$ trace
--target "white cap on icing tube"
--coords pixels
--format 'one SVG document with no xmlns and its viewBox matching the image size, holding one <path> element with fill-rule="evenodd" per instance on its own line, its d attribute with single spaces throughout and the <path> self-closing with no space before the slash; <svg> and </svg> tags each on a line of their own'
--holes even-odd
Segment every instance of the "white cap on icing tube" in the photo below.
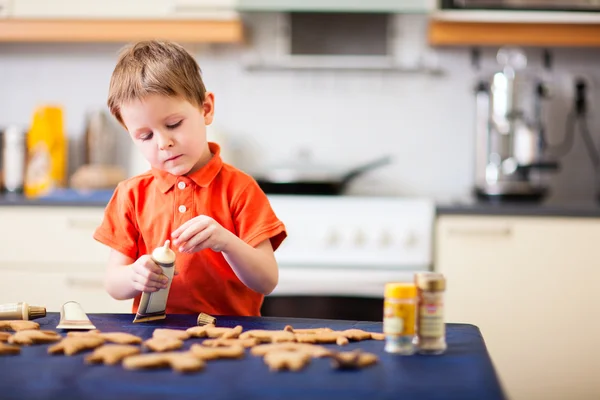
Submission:
<svg viewBox="0 0 600 400">
<path fill-rule="evenodd" d="M 158 247 L 153 251 L 152 256 L 153 260 L 158 263 L 163 264 L 173 264 L 176 258 L 175 254 L 170 248 L 170 240 L 166 240 L 164 246 Z"/>
</svg>

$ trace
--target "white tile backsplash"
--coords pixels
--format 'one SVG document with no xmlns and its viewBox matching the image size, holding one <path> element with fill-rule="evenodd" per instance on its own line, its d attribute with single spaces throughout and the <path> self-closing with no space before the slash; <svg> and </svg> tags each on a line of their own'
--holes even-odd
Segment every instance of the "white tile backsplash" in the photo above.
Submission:
<svg viewBox="0 0 600 400">
<path fill-rule="evenodd" d="M 422 16 L 399 16 L 395 43 L 397 59 L 407 64 L 418 62 L 423 55 L 430 61 L 436 61 L 445 72 L 442 76 L 414 73 L 363 71 L 249 71 L 244 68 L 244 58 L 253 53 L 267 54 L 277 51 L 276 16 L 271 14 L 256 14 L 247 19 L 253 35 L 246 46 L 222 46 L 190 45 L 202 68 L 207 88 L 216 93 L 216 116 L 214 128 L 228 137 L 233 149 L 242 151 L 236 163 L 248 170 L 288 161 L 304 148 L 309 148 L 315 162 L 348 168 L 387 154 L 394 155 L 394 163 L 355 180 L 350 192 L 446 197 L 468 195 L 473 181 L 473 89 L 477 75 L 471 65 L 468 48 L 428 49 L 425 44 L 425 21 Z M 35 106 L 42 103 L 60 103 L 65 107 L 67 128 L 72 148 L 78 149 L 84 130 L 86 112 L 105 105 L 109 79 L 121 44 L 0 44 L 0 126 L 12 123 L 28 125 Z M 600 52 L 596 49 L 560 49 L 555 52 L 553 75 L 558 81 L 551 102 L 551 138 L 555 143 L 562 137 L 565 117 L 571 102 L 573 74 L 585 74 L 592 82 L 589 127 L 596 141 L 600 143 L 600 107 L 597 101 L 600 88 Z M 581 137 L 578 133 L 573 151 L 563 159 L 563 169 L 552 179 L 555 196 L 593 197 L 594 181 Z M 483 49 L 482 61 L 485 68 L 493 66 L 495 49 Z M 141 157 L 134 156 L 131 174 L 146 167 Z M 540 49 L 527 49 L 533 66 L 538 65 Z M 71 156 L 72 167 L 78 163 L 77 153 Z"/>
</svg>

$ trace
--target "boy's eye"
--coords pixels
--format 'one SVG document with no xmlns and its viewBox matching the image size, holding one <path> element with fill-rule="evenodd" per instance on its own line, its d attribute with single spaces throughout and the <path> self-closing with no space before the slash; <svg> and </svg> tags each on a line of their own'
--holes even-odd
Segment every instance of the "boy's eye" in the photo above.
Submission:
<svg viewBox="0 0 600 400">
<path fill-rule="evenodd" d="M 179 121 L 175 123 L 170 125 L 166 125 L 168 129 L 174 129 L 181 125 L 182 121 Z"/>
<path fill-rule="evenodd" d="M 140 140 L 145 141 L 150 140 L 152 138 L 153 134 L 154 133 L 147 133 L 149 134 L 141 135 L 139 138 Z"/>
</svg>

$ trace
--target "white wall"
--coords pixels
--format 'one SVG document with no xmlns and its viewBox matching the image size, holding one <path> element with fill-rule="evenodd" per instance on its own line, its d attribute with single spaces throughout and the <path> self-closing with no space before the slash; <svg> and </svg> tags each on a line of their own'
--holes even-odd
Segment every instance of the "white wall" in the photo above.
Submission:
<svg viewBox="0 0 600 400">
<path fill-rule="evenodd" d="M 275 14 L 259 15 L 248 18 L 252 38 L 247 46 L 189 46 L 199 60 L 207 87 L 216 94 L 216 128 L 230 137 L 244 153 L 237 165 L 247 169 L 288 161 L 303 148 L 310 148 L 315 162 L 347 168 L 390 153 L 395 157 L 393 164 L 357 179 L 351 187 L 351 192 L 445 197 L 468 195 L 473 181 L 473 89 L 477 74 L 470 64 L 469 49 L 427 49 L 425 45 L 425 20 L 418 16 L 400 16 L 396 56 L 407 62 L 422 54 L 436 61 L 445 73 L 441 76 L 392 72 L 348 71 L 248 71 L 242 62 L 248 54 L 273 52 L 276 45 Z M 65 107 L 68 131 L 73 149 L 77 149 L 84 130 L 86 112 L 105 105 L 109 80 L 120 44 L 0 44 L 0 126 L 12 123 L 28 125 L 35 105 L 47 102 L 60 103 Z M 551 140 L 556 143 L 562 136 L 565 117 L 571 102 L 573 75 L 583 73 L 590 79 L 593 87 L 590 126 L 596 141 L 600 142 L 600 124 L 598 94 L 600 90 L 600 52 L 596 49 L 560 49 L 555 52 L 555 67 L 552 74 L 556 83 L 550 113 Z M 579 133 L 573 151 L 564 159 L 563 170 L 552 179 L 555 197 L 573 197 L 591 199 L 594 194 L 594 179 Z M 495 49 L 483 49 L 483 63 L 485 68 L 493 67 Z M 540 49 L 528 49 L 531 65 L 539 65 Z M 78 152 L 71 155 L 72 167 L 78 163 Z M 133 173 L 146 165 L 135 160 Z"/>
</svg>

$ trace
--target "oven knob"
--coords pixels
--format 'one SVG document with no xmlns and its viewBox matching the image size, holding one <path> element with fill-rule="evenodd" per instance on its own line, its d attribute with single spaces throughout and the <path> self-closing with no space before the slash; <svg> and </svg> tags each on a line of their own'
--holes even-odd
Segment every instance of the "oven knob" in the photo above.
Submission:
<svg viewBox="0 0 600 400">
<path fill-rule="evenodd" d="M 367 240 L 365 233 L 361 230 L 358 230 L 355 235 L 354 240 L 354 244 L 358 247 L 363 247 L 365 244 Z"/>
<path fill-rule="evenodd" d="M 326 247 L 334 247 L 338 245 L 340 241 L 340 236 L 335 230 L 332 230 L 328 231 L 325 237 L 325 241 Z"/>
<path fill-rule="evenodd" d="M 411 233 L 408 233 L 404 241 L 404 246 L 407 248 L 412 248 L 416 247 L 419 241 L 418 237 L 417 236 L 414 232 L 409 232 Z"/>
<path fill-rule="evenodd" d="M 393 238 L 390 232 L 386 230 L 381 235 L 379 241 L 380 247 L 385 248 L 390 247 L 392 243 L 393 239 Z"/>
</svg>

